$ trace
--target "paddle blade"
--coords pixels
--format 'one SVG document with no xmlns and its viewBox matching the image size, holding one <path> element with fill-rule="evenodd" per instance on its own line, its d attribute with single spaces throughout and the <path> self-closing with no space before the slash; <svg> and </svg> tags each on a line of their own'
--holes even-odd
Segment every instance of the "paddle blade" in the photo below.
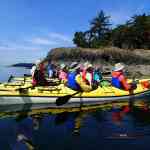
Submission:
<svg viewBox="0 0 150 150">
<path fill-rule="evenodd" d="M 65 95 L 67 96 L 59 97 L 56 99 L 56 105 L 59 106 L 66 104 L 72 96 L 73 95 Z"/>
<path fill-rule="evenodd" d="M 7 83 L 11 82 L 14 77 L 15 76 L 11 75 L 8 80 L 7 82 L 9 82 Z"/>
<path fill-rule="evenodd" d="M 63 97 L 58 97 L 56 100 L 56 105 L 59 106 L 66 104 L 69 100 L 70 99 L 75 95 L 81 92 L 82 91 L 79 91 L 75 92 L 75 93 L 71 95 L 61 96 Z"/>
</svg>

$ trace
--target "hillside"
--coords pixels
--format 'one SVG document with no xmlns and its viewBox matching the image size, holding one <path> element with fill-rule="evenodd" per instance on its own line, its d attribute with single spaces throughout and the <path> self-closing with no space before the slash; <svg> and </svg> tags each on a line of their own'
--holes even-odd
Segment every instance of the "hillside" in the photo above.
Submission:
<svg viewBox="0 0 150 150">
<path fill-rule="evenodd" d="M 101 65 L 104 69 L 111 70 L 112 67 L 115 63 L 122 62 L 125 64 L 126 64 L 128 71 L 133 73 L 133 72 L 142 75 L 150 75 L 150 51 L 141 49 L 131 50 L 120 49 L 115 47 L 110 47 L 106 48 L 97 49 L 79 48 L 57 48 L 53 49 L 48 53 L 47 58 L 47 59 L 52 61 L 56 63 L 65 62 L 70 62 L 74 61 L 83 62 L 88 61 L 92 63 L 93 64 L 97 64 Z"/>
</svg>

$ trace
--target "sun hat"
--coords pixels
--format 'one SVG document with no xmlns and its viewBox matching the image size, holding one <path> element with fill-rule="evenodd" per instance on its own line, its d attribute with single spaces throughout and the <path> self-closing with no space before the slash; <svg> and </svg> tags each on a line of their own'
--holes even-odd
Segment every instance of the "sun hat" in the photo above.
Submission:
<svg viewBox="0 0 150 150">
<path fill-rule="evenodd" d="M 83 65 L 86 70 L 87 66 L 90 64 L 87 60 Z"/>
<path fill-rule="evenodd" d="M 81 65 L 79 64 L 73 68 L 76 69 L 74 70 L 81 69 Z"/>
<path fill-rule="evenodd" d="M 89 63 L 87 66 L 87 70 L 89 68 L 93 68 L 92 64 Z"/>
<path fill-rule="evenodd" d="M 78 62 L 73 62 L 70 66 L 69 72 L 70 71 L 72 72 L 75 71 L 80 68 L 80 64 L 76 63 Z"/>
<path fill-rule="evenodd" d="M 76 67 L 78 64 L 77 62 L 72 62 L 70 66 L 71 69 Z"/>
<path fill-rule="evenodd" d="M 121 63 L 119 63 L 115 64 L 115 66 L 113 67 L 113 71 L 118 71 L 123 70 L 125 66 Z"/>
<path fill-rule="evenodd" d="M 39 59 L 35 61 L 35 65 L 38 66 L 39 66 L 39 65 L 42 61 L 43 60 Z"/>
<path fill-rule="evenodd" d="M 93 68 L 92 64 L 87 61 L 87 62 L 84 63 L 84 69 Z"/>
<path fill-rule="evenodd" d="M 67 66 L 65 64 L 61 64 L 60 67 L 62 69 L 63 69 Z"/>
</svg>

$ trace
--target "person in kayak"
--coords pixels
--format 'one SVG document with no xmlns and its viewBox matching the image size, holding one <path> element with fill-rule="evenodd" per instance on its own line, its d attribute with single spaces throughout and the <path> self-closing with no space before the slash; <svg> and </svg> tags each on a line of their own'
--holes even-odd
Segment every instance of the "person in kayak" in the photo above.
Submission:
<svg viewBox="0 0 150 150">
<path fill-rule="evenodd" d="M 93 81 L 93 72 L 94 68 L 93 68 L 92 64 L 89 64 L 86 69 L 86 71 L 85 78 L 83 75 L 84 80 L 88 86 L 89 85 L 91 87 L 92 87 Z"/>
<path fill-rule="evenodd" d="M 32 78 L 32 85 L 35 86 L 43 86 L 48 85 L 48 82 L 45 77 L 45 68 L 44 70 L 45 66 L 44 68 L 46 62 L 39 60 L 37 60 L 35 64 L 35 66 L 33 66 L 31 70 Z"/>
<path fill-rule="evenodd" d="M 48 64 L 46 68 L 47 68 L 48 79 L 49 78 L 53 78 L 54 74 L 53 64 L 50 62 L 52 61 L 48 61 Z"/>
<path fill-rule="evenodd" d="M 60 66 L 59 75 L 59 79 L 60 79 L 62 83 L 66 83 L 67 81 L 67 66 L 65 64 L 61 64 Z"/>
<path fill-rule="evenodd" d="M 121 63 L 119 63 L 115 64 L 115 65 L 112 72 L 112 78 L 111 82 L 113 86 L 117 88 L 127 90 L 125 91 L 130 91 L 136 89 L 136 84 L 134 83 L 130 83 L 130 85 L 127 81 L 127 78 L 125 76 L 123 72 L 123 70 L 125 66 Z"/>
<path fill-rule="evenodd" d="M 97 66 L 94 70 L 93 75 L 93 81 L 99 84 L 100 84 L 100 81 L 104 78 L 102 76 L 101 69 L 98 67 Z"/>
<path fill-rule="evenodd" d="M 70 66 L 70 68 L 67 79 L 67 86 L 72 89 L 75 90 L 79 91 L 80 90 L 82 89 L 80 87 L 76 80 L 76 76 L 80 73 L 80 68 L 77 62 L 73 62 Z"/>
<path fill-rule="evenodd" d="M 93 76 L 94 71 L 93 73 L 94 68 L 93 68 L 92 64 L 89 64 L 85 66 L 80 68 L 80 73 L 76 76 L 76 80 L 77 82 L 80 86 L 82 90 L 82 91 L 89 92 L 98 88 L 98 85 L 95 81 L 94 83 Z"/>
</svg>

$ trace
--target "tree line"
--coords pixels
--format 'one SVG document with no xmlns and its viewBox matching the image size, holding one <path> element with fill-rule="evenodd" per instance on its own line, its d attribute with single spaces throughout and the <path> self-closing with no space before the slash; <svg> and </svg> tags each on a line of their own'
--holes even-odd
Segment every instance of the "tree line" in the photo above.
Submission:
<svg viewBox="0 0 150 150">
<path fill-rule="evenodd" d="M 145 13 L 141 15 L 135 15 L 129 20 L 124 24 L 119 25 L 113 28 L 112 29 L 112 25 L 110 22 L 110 16 L 108 16 L 103 12 L 105 11 L 100 11 L 96 17 L 91 20 L 89 30 L 88 30 L 84 32 L 83 31 L 75 32 L 73 40 L 74 44 L 79 47 L 86 48 L 98 48 L 106 46 L 113 46 L 121 48 L 130 49 L 150 49 L 150 15 L 146 15 Z"/>
</svg>

